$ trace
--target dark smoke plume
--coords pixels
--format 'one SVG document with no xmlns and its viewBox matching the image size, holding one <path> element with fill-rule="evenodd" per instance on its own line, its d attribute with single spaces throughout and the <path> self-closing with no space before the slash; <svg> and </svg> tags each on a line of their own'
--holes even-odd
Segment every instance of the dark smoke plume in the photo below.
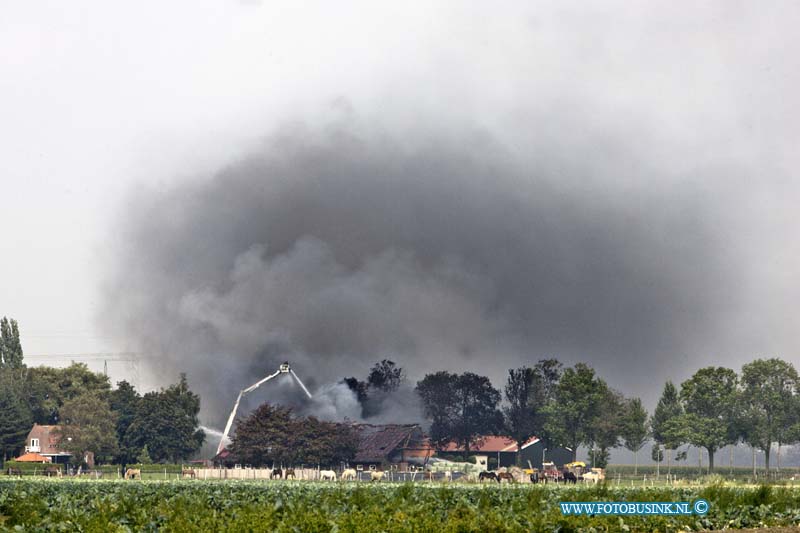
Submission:
<svg viewBox="0 0 800 533">
<path fill-rule="evenodd" d="M 281 130 L 256 152 L 212 175 L 169 188 L 140 190 L 125 209 L 110 277 L 106 285 L 104 322 L 108 330 L 135 343 L 139 350 L 159 357 L 153 370 L 164 380 L 186 371 L 194 388 L 202 395 L 207 419 L 220 425 L 238 391 L 288 360 L 320 399 L 308 409 L 328 417 L 356 416 L 358 406 L 352 393 L 338 381 L 349 375 L 364 376 L 373 363 L 387 357 L 399 363 L 413 382 L 434 369 L 471 370 L 490 376 L 500 388 L 508 368 L 547 357 L 591 363 L 614 385 L 629 394 L 657 394 L 664 379 L 631 380 L 623 376 L 671 375 L 677 356 L 692 352 L 698 340 L 715 334 L 718 326 L 714 311 L 720 305 L 736 305 L 728 253 L 714 223 L 715 213 L 701 187 L 662 178 L 656 167 L 626 155 L 625 145 L 604 139 L 557 154 L 532 146 L 529 154 L 507 149 L 484 133 L 419 133 L 411 141 L 380 133 L 362 134 L 345 122 L 325 128 L 294 126 Z M 302 401 L 287 379 L 258 393 L 258 403 L 268 397 Z M 406 398 L 399 398 L 398 418 L 417 418 Z M 622 179 L 626 175 L 644 176 L 637 181 Z"/>
</svg>

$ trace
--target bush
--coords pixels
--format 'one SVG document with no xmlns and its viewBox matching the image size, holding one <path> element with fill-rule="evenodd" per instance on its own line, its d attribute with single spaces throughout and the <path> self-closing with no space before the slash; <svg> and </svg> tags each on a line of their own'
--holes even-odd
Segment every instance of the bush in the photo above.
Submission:
<svg viewBox="0 0 800 533">
<path fill-rule="evenodd" d="M 3 473 L 7 473 L 9 468 L 17 469 L 24 475 L 42 475 L 46 467 L 59 467 L 64 473 L 64 465 L 48 463 L 39 463 L 21 462 L 11 460 L 4 462 Z"/>
</svg>

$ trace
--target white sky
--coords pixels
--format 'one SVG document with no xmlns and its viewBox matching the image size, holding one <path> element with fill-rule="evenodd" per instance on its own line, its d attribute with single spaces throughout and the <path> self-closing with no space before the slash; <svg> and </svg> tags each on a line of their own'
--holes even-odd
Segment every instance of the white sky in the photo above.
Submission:
<svg viewBox="0 0 800 533">
<path fill-rule="evenodd" d="M 664 144 L 632 147 L 670 160 L 678 174 L 689 163 L 673 156 L 691 144 L 692 165 L 721 151 L 756 185 L 764 172 L 776 177 L 769 187 L 754 186 L 744 210 L 765 223 L 743 242 L 770 248 L 775 260 L 756 267 L 753 278 L 770 278 L 769 293 L 779 299 L 781 314 L 799 293 L 794 277 L 800 264 L 795 211 L 800 75 L 797 61 L 800 2 L 675 2 L 509 2 L 502 11 L 492 2 L 285 2 L 218 0 L 144 2 L 0 0 L 0 228 L 0 313 L 19 319 L 26 354 L 136 350 L 123 339 L 99 339 L 94 326 L 100 268 L 122 198 L 143 183 L 162 185 L 177 179 L 197 179 L 241 155 L 285 119 L 313 120 L 346 102 L 359 113 L 397 130 L 408 127 L 421 116 L 456 127 L 468 118 L 520 149 L 524 149 L 527 119 L 567 102 L 566 120 L 579 121 L 585 129 L 625 126 L 630 118 L 659 126 Z M 797 320 L 777 325 L 785 333 Z"/>
</svg>

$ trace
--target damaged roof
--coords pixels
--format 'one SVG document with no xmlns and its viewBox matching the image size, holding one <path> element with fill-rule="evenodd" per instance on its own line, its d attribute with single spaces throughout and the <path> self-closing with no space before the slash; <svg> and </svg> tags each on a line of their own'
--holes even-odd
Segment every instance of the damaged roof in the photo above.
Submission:
<svg viewBox="0 0 800 533">
<path fill-rule="evenodd" d="M 424 435 L 419 425 L 415 424 L 398 424 L 384 425 L 359 424 L 354 425 L 360 436 L 359 447 L 353 462 L 381 462 L 386 460 L 390 454 L 399 449 L 420 445 Z"/>
</svg>

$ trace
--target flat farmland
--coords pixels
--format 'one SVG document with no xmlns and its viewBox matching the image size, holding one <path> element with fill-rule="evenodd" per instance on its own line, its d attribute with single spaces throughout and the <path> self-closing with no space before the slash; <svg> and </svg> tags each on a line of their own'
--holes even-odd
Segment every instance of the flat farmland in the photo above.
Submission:
<svg viewBox="0 0 800 533">
<path fill-rule="evenodd" d="M 305 531 L 333 532 L 416 531 L 674 531 L 795 525 L 800 523 L 800 490 L 791 487 L 771 486 L 730 487 L 718 485 L 678 488 L 663 487 L 640 488 L 543 486 L 539 485 L 414 484 L 270 481 L 154 481 L 38 479 L 1 479 L 0 484 L 0 530 L 5 531 Z M 619 501 L 639 502 L 660 501 L 692 501 L 700 498 L 708 500 L 711 509 L 705 516 L 562 516 L 558 502 Z"/>
</svg>

